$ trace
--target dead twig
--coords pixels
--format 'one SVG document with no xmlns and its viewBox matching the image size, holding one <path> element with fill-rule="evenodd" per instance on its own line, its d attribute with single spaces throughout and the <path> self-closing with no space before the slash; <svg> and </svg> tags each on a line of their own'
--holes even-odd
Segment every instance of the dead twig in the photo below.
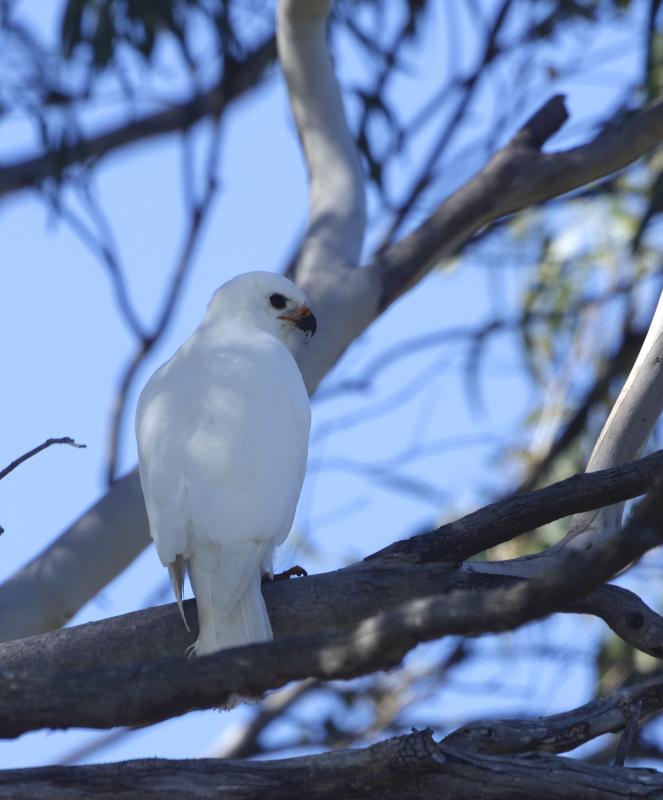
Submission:
<svg viewBox="0 0 663 800">
<path fill-rule="evenodd" d="M 87 445 L 78 443 L 70 437 L 62 437 L 58 438 L 49 438 L 41 444 L 20 456 L 0 471 L 0 481 L 4 478 L 24 462 L 50 446 L 56 444 L 66 444 L 78 448 L 85 448 Z M 0 525 L 0 535 L 4 532 L 4 528 Z"/>
<path fill-rule="evenodd" d="M 0 480 L 4 479 L 10 473 L 24 462 L 50 446 L 56 444 L 64 444 L 72 446 L 76 448 L 86 448 L 86 445 L 78 443 L 70 437 L 62 437 L 58 438 L 50 438 L 31 450 L 25 453 L 10 463 L 10 464 L 0 471 Z"/>
</svg>

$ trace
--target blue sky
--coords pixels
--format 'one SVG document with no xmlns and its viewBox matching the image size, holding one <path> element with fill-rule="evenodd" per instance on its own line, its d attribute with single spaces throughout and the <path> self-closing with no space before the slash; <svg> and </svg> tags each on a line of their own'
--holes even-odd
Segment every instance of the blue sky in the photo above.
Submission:
<svg viewBox="0 0 663 800">
<path fill-rule="evenodd" d="M 1 466 L 48 437 L 68 435 L 87 445 L 85 451 L 53 446 L 0 483 L 0 523 L 3 527 L 1 577 L 6 577 L 35 554 L 102 493 L 109 418 L 118 376 L 134 345 L 115 309 L 110 284 L 100 264 L 38 198 L 26 192 L 0 203 L 0 229 L 3 243 L 0 306 L 4 416 L 0 453 Z M 459 353 L 448 348 L 421 353 L 384 370 L 366 392 L 343 394 L 315 403 L 311 465 L 291 543 L 285 545 L 280 559 L 286 566 L 306 552 L 310 571 L 333 568 L 477 504 L 487 490 L 505 485 L 505 466 L 485 461 L 499 438 L 520 424 L 531 400 L 529 386 L 510 343 L 498 338 L 489 348 L 482 382 L 485 411 L 478 419 L 468 406 Z M 215 287 L 241 271 L 281 268 L 305 221 L 306 179 L 280 75 L 275 73 L 266 85 L 235 106 L 225 120 L 219 172 L 221 190 L 172 325 L 144 367 L 129 399 L 131 412 L 122 439 L 122 466 L 126 471 L 136 463 L 131 419 L 137 395 L 150 373 L 167 358 L 197 324 Z M 145 320 L 153 320 L 177 252 L 185 220 L 181 197 L 181 156 L 178 136 L 143 143 L 106 159 L 98 170 L 94 186 L 114 231 L 127 273 L 130 296 Z M 415 336 L 485 320 L 494 314 L 495 299 L 483 271 L 470 260 L 435 273 L 386 313 L 346 355 L 325 386 L 362 374 L 364 366 L 387 348 Z M 241 708 L 232 714 L 196 713 L 146 730 L 103 752 L 103 760 L 150 755 L 199 756 L 229 723 L 249 713 Z M 74 624 L 140 608 L 165 574 L 151 549 L 75 618 Z M 567 92 L 573 121 L 565 141 L 573 140 L 576 121 L 608 108 L 618 90 L 640 66 L 629 53 L 610 62 L 607 78 L 588 69 L 582 80 L 559 84 L 555 90 Z M 408 73 L 394 88 L 394 100 L 413 108 L 429 95 L 443 61 L 439 45 L 445 23 L 437 10 Z M 0 746 L 1 767 L 50 762 L 94 735 L 74 730 L 68 733 L 36 733 Z M 548 691 L 533 703 L 545 713 L 585 699 L 592 676 L 583 670 L 553 699 Z M 5 125 L 0 157 L 29 148 L 30 138 L 19 119 Z M 517 636 L 545 638 L 545 629 L 529 629 L 498 641 L 485 639 L 484 679 L 491 670 L 491 649 L 516 648 Z M 543 688 L 560 665 L 529 662 L 513 665 L 514 685 L 538 669 L 537 682 Z M 360 68 L 346 41 L 340 43 L 339 62 L 343 78 L 351 79 Z M 610 28 L 591 47 L 620 50 L 625 34 Z M 435 445 L 398 471 L 384 465 L 424 444 Z M 418 374 L 417 390 L 392 413 L 380 413 Z M 492 695 L 477 700 L 477 712 L 511 708 L 510 700 Z M 504 268 L 506 306 L 515 298 L 522 276 Z M 472 173 L 472 157 L 436 192 L 438 197 Z M 593 621 L 575 622 L 589 646 L 599 630 Z M 415 153 L 409 153 L 393 179 L 396 185 L 406 176 Z M 44 3 L 24 2 L 26 16 L 44 13 Z M 200 153 L 209 131 L 202 125 L 194 138 Z M 439 701 L 447 705 L 462 695 L 446 689 Z M 315 554 L 294 546 L 300 541 L 315 543 Z M 53 17 L 41 16 L 38 24 L 49 31 Z M 60 3 L 48 3 L 48 11 L 56 16 Z M 567 622 L 551 620 L 545 625 L 564 626 Z"/>
</svg>

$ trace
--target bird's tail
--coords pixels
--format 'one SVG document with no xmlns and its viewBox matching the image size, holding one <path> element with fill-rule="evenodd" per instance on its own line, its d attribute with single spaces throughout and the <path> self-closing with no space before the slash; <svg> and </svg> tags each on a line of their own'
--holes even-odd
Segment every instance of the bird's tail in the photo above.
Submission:
<svg viewBox="0 0 663 800">
<path fill-rule="evenodd" d="M 199 636 L 192 649 L 198 657 L 218 650 L 263 641 L 267 641 L 273 638 L 271 626 L 261 589 L 260 557 L 251 567 L 249 575 L 236 586 L 238 592 L 229 591 L 227 576 L 209 568 L 209 564 L 197 564 L 194 558 L 189 563 L 189 572 L 196 599 L 199 627 Z M 233 596 L 234 602 L 228 602 L 228 595 Z M 237 572 L 233 577 L 237 578 Z"/>
</svg>

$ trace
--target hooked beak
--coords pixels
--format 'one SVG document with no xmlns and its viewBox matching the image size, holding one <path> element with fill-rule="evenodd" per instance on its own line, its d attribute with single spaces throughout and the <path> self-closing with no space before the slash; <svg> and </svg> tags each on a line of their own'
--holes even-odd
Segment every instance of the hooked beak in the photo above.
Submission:
<svg viewBox="0 0 663 800">
<path fill-rule="evenodd" d="M 311 337 L 315 334 L 317 327 L 317 321 L 311 310 L 306 306 L 300 306 L 291 314 L 284 314 L 278 318 L 292 322 L 299 329 L 303 331 L 306 335 Z"/>
</svg>

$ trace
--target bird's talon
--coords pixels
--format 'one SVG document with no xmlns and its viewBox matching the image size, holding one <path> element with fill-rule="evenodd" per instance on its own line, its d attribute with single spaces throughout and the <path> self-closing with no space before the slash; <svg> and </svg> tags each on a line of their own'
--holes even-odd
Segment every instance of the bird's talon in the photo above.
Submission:
<svg viewBox="0 0 663 800">
<path fill-rule="evenodd" d="M 271 580 L 274 581 L 288 580 L 292 577 L 304 577 L 308 575 L 307 571 L 303 567 L 296 565 L 284 571 L 273 576 Z"/>
</svg>

